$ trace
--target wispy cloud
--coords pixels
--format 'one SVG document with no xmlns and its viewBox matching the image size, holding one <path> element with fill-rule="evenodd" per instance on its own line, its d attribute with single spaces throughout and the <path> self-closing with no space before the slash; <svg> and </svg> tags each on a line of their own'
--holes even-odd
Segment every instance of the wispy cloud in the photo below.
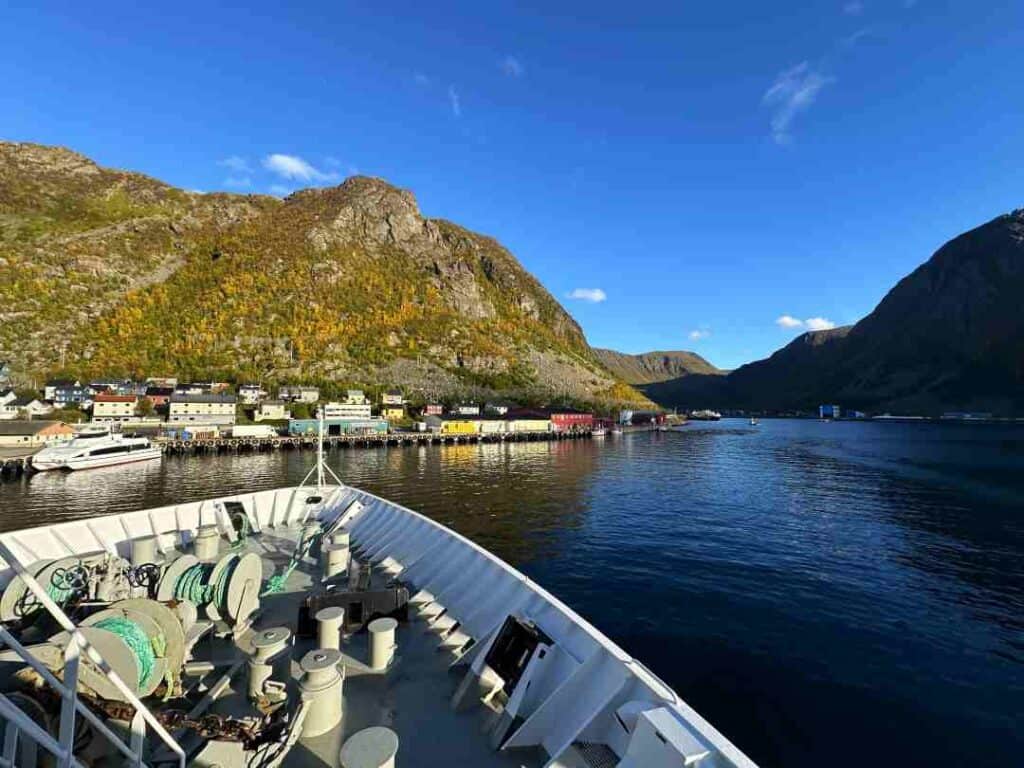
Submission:
<svg viewBox="0 0 1024 768">
<path fill-rule="evenodd" d="M 228 176 L 224 181 L 224 186 L 231 188 L 244 189 L 252 186 L 252 179 L 248 176 Z"/>
<path fill-rule="evenodd" d="M 233 155 L 218 161 L 218 165 L 226 168 L 236 176 L 249 175 L 253 170 L 247 159 L 241 156 Z"/>
<path fill-rule="evenodd" d="M 515 78 L 519 78 L 525 73 L 525 69 L 521 61 L 514 56 L 508 54 L 500 63 L 501 71 L 507 76 Z"/>
<path fill-rule="evenodd" d="M 842 8 L 844 14 L 855 16 L 860 15 L 864 10 L 864 4 L 858 0 L 852 0 L 845 3 Z"/>
<path fill-rule="evenodd" d="M 339 174 L 335 172 L 325 172 L 316 168 L 299 156 L 276 153 L 267 156 L 263 161 L 264 168 L 286 179 L 308 182 L 328 182 L 338 180 Z"/>
<path fill-rule="evenodd" d="M 593 303 L 597 303 L 604 302 L 607 298 L 606 292 L 599 288 L 576 288 L 567 294 L 568 298 L 572 299 L 585 301 Z"/>
<path fill-rule="evenodd" d="M 462 113 L 460 97 L 454 85 L 449 85 L 448 92 L 448 97 L 453 115 L 457 118 L 461 117 Z"/>
<path fill-rule="evenodd" d="M 772 138 L 779 144 L 789 143 L 792 139 L 790 128 L 797 115 L 806 110 L 812 105 L 823 88 L 833 82 L 834 78 L 827 76 L 807 61 L 803 62 L 778 74 L 773 83 L 763 95 L 761 102 L 772 110 L 770 123 Z"/>
<path fill-rule="evenodd" d="M 432 81 L 430 77 L 425 74 L 421 72 L 417 72 L 413 74 L 413 82 L 417 85 L 421 87 L 426 87 L 430 85 Z"/>
<path fill-rule="evenodd" d="M 689 332 L 688 337 L 691 341 L 699 341 L 707 338 L 711 336 L 710 330 L 706 329 L 696 329 Z"/>
<path fill-rule="evenodd" d="M 836 327 L 836 323 L 824 317 L 814 317 L 802 320 L 787 314 L 779 317 L 775 321 L 778 326 L 787 329 L 805 329 L 811 331 L 819 331 L 832 329 Z"/>
</svg>

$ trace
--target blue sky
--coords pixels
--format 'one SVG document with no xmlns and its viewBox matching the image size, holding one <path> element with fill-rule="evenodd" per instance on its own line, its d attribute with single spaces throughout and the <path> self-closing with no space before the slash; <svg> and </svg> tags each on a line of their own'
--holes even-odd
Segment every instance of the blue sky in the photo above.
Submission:
<svg viewBox="0 0 1024 768">
<path fill-rule="evenodd" d="M 416 193 L 424 214 L 448 218 L 503 241 L 581 322 L 592 344 L 629 351 L 692 348 L 724 368 L 765 356 L 807 327 L 854 322 L 871 310 L 889 288 L 950 237 L 1024 203 L 1024 3 L 947 0 L 814 0 L 789 3 L 393 3 L 153 4 L 13 3 L 0 13 L 0 137 L 72 146 L 103 164 L 143 171 L 184 188 L 279 193 L 302 186 L 332 184 L 352 172 L 381 176 Z"/>
</svg>

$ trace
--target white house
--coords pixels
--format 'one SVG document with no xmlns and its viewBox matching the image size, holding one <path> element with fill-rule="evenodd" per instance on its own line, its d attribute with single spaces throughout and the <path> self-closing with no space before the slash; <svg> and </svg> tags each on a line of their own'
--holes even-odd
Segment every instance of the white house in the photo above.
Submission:
<svg viewBox="0 0 1024 768">
<path fill-rule="evenodd" d="M 168 422 L 178 424 L 234 425 L 236 418 L 236 397 L 229 395 L 218 394 L 183 395 L 173 394 L 169 402 Z"/>
<path fill-rule="evenodd" d="M 391 389 L 382 394 L 382 405 L 397 405 L 399 406 L 404 405 L 405 401 L 403 394 L 400 389 Z"/>
<path fill-rule="evenodd" d="M 93 400 L 92 421 L 106 423 L 131 421 L 135 418 L 138 398 L 132 395 L 97 394 Z"/>
<path fill-rule="evenodd" d="M 345 402 L 331 402 L 327 403 L 323 406 L 324 418 L 327 420 L 350 419 L 371 419 L 371 406 L 369 402 L 365 401 L 361 403 Z"/>
<path fill-rule="evenodd" d="M 0 391 L 0 405 L 3 405 L 18 398 L 13 389 L 9 389 L 4 391 Z"/>
<path fill-rule="evenodd" d="M 23 418 L 30 419 L 49 414 L 53 410 L 52 406 L 33 398 L 17 398 L 6 400 L 0 407 L 0 420 L 13 420 Z"/>
<path fill-rule="evenodd" d="M 280 400 L 311 404 L 319 401 L 319 388 L 311 386 L 283 386 L 279 388 L 278 396 Z"/>
<path fill-rule="evenodd" d="M 281 401 L 263 401 L 259 406 L 255 414 L 255 421 L 259 422 L 269 420 L 289 420 L 291 415 L 287 409 L 285 403 Z"/>
<path fill-rule="evenodd" d="M 249 405 L 254 405 L 266 398 L 268 393 L 264 391 L 261 385 L 257 384 L 244 384 L 239 386 L 238 391 L 238 399 L 242 404 Z"/>
<path fill-rule="evenodd" d="M 453 415 L 468 416 L 476 416 L 480 415 L 480 408 L 478 405 L 470 403 L 460 403 L 452 408 L 451 412 Z"/>
</svg>

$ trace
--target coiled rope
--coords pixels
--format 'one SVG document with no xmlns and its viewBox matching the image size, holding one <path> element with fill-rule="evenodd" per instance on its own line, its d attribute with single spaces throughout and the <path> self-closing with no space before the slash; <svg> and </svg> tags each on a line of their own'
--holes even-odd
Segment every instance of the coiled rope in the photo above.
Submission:
<svg viewBox="0 0 1024 768">
<path fill-rule="evenodd" d="M 230 580 L 240 560 L 239 556 L 233 556 L 226 567 L 218 577 L 215 583 L 211 584 L 209 580 L 215 566 L 211 564 L 197 564 L 187 569 L 178 579 L 175 585 L 174 592 L 175 600 L 189 600 L 198 606 L 212 603 L 217 610 L 222 613 L 227 612 L 227 597 Z"/>
<path fill-rule="evenodd" d="M 130 647 L 136 662 L 138 675 L 139 687 L 144 688 L 148 682 L 156 663 L 156 657 L 164 655 L 166 651 L 166 641 L 161 633 L 152 640 L 139 625 L 130 619 L 118 617 L 110 617 L 96 623 L 94 627 L 108 631 L 119 636 Z"/>
<path fill-rule="evenodd" d="M 268 579 L 261 597 L 281 592 L 285 586 L 287 579 L 312 548 L 315 542 L 323 536 L 321 531 L 299 540 L 292 554 L 288 564 L 282 573 L 273 575 Z"/>
</svg>

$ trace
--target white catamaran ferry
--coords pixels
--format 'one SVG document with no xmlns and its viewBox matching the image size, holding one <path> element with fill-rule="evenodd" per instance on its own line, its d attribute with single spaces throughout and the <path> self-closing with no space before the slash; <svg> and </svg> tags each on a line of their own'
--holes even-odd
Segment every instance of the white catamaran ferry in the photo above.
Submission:
<svg viewBox="0 0 1024 768">
<path fill-rule="evenodd" d="M 322 462 L 322 443 L 317 464 L 301 485 L 0 533 L 0 642 L 0 731 L 4 766 L 196 765 L 228 768 L 323 765 L 332 768 L 499 768 L 753 768 L 753 763 L 647 668 L 539 585 L 473 542 L 418 513 L 340 482 Z"/>
<path fill-rule="evenodd" d="M 160 458 L 162 453 L 160 448 L 152 444 L 148 438 L 126 436 L 105 432 L 82 432 L 66 443 L 45 448 L 32 457 L 31 463 L 34 470 L 43 471 L 61 469 L 78 470 Z"/>
</svg>

